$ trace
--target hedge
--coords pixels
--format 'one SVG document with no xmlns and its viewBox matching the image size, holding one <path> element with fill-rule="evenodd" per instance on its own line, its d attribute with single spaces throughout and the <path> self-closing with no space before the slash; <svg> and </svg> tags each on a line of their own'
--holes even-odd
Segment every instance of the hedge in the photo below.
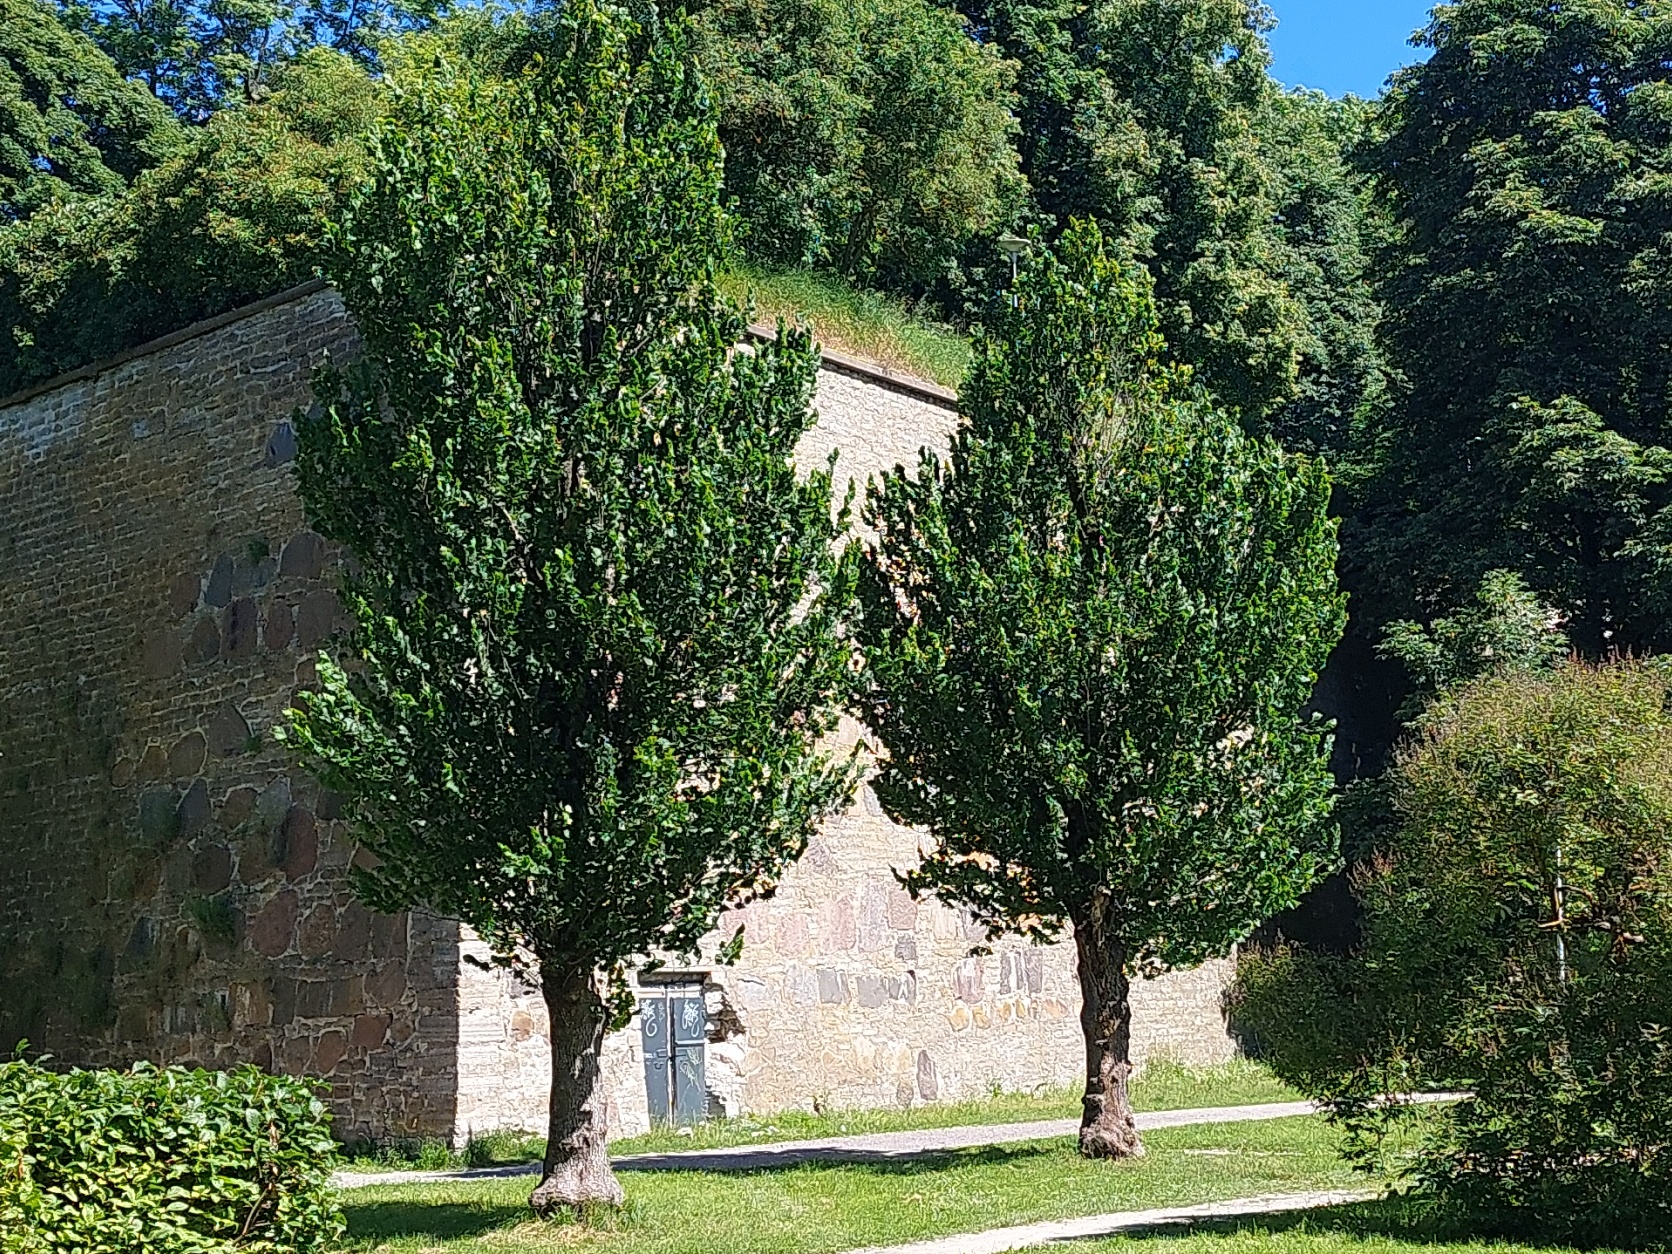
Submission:
<svg viewBox="0 0 1672 1254">
<path fill-rule="evenodd" d="M 132 1069 L 56 1072 L 22 1061 L 0 1064 L 0 1254 L 228 1254 L 300 1254 L 321 1249 L 344 1231 L 329 1179 L 336 1159 L 327 1114 L 308 1081 L 273 1076 L 251 1066 L 221 1073 L 137 1064 Z"/>
</svg>

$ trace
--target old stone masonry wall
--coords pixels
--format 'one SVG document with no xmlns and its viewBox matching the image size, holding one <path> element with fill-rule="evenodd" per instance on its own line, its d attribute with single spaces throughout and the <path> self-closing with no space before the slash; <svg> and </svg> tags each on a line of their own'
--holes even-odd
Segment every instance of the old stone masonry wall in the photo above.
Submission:
<svg viewBox="0 0 1672 1254">
<path fill-rule="evenodd" d="M 325 1078 L 344 1138 L 386 1138 L 542 1126 L 549 1065 L 544 1010 L 536 992 L 470 958 L 485 956 L 467 928 L 421 915 L 377 916 L 354 901 L 345 874 L 354 852 L 333 800 L 283 759 L 270 733 L 340 617 L 332 591 L 335 554 L 303 525 L 290 474 L 292 412 L 308 404 L 311 369 L 355 352 L 355 334 L 334 294 L 315 287 L 232 314 L 0 406 L 0 1050 L 23 1038 L 66 1063 L 108 1064 L 141 1059 L 223 1066 L 242 1061 Z M 989 957 L 968 956 L 982 936 L 955 910 L 907 898 L 892 874 L 918 857 L 919 834 L 890 823 L 867 788 L 829 825 L 774 898 L 727 918 L 691 969 L 661 973 L 646 1002 L 701 1007 L 696 1039 L 674 1067 L 640 1014 L 608 1047 L 620 1127 L 640 1129 L 685 1066 L 679 1109 L 732 1114 L 793 1106 L 907 1104 L 1076 1082 L 1082 1067 L 1071 947 L 1002 942 Z M 947 395 L 833 359 L 819 377 L 819 423 L 797 454 L 809 466 L 839 447 L 838 488 L 945 443 L 956 419 Z M 1137 1050 L 1199 1062 L 1232 1053 L 1219 1005 L 1227 968 L 1213 963 L 1136 989 Z M 713 952 L 742 923 L 743 960 L 723 968 Z"/>
<path fill-rule="evenodd" d="M 0 410 L 0 1051 L 23 1039 L 65 1063 L 125 1063 L 137 1058 L 223 1066 L 242 1061 L 326 1077 L 345 1137 L 449 1133 L 456 1112 L 457 925 L 413 917 L 375 915 L 353 900 L 343 872 L 351 852 L 332 805 L 303 773 L 288 769 L 270 733 L 338 616 L 325 545 L 304 528 L 289 469 L 292 410 L 309 402 L 309 372 L 328 354 L 351 354 L 355 337 L 334 294 L 319 291 L 259 308 Z"/>
</svg>

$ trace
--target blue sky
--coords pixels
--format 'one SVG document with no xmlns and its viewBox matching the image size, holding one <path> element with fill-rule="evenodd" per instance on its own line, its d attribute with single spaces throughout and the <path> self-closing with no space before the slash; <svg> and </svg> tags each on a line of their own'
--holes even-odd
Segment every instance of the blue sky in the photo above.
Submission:
<svg viewBox="0 0 1672 1254">
<path fill-rule="evenodd" d="M 1427 53 L 1408 45 L 1410 34 L 1426 24 L 1428 11 L 1435 0 L 1267 0 L 1280 23 L 1270 37 L 1273 59 L 1272 76 L 1286 84 L 1320 89 L 1336 97 L 1350 92 L 1367 98 L 1376 96 L 1390 73 Z"/>
</svg>

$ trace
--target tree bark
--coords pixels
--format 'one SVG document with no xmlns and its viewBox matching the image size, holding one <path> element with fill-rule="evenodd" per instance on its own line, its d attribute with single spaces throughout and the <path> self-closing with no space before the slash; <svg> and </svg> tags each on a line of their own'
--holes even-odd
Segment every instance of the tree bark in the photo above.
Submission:
<svg viewBox="0 0 1672 1254">
<path fill-rule="evenodd" d="M 543 1218 L 564 1207 L 621 1206 L 625 1194 L 610 1166 L 606 1145 L 611 1099 L 602 1081 L 601 1052 L 609 1020 L 596 971 L 591 967 L 542 965 L 542 990 L 549 1014 L 552 1067 L 548 1136 L 541 1182 L 530 1197 L 531 1208 Z"/>
<path fill-rule="evenodd" d="M 1141 1156 L 1144 1152 L 1135 1124 L 1129 1096 L 1131 1025 L 1130 982 L 1125 967 L 1125 946 L 1111 932 L 1105 899 L 1097 897 L 1084 915 L 1074 920 L 1078 971 L 1082 995 L 1081 1022 L 1086 1048 L 1086 1081 L 1078 1149 L 1084 1157 L 1117 1159 Z"/>
</svg>

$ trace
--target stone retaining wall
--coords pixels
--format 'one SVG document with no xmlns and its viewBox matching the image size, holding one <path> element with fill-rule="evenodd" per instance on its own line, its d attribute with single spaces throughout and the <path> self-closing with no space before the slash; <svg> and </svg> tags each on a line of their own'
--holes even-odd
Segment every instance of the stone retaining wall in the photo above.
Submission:
<svg viewBox="0 0 1672 1254">
<path fill-rule="evenodd" d="M 124 1063 L 137 1058 L 220 1066 L 240 1061 L 327 1076 L 345 1136 L 446 1133 L 455 1111 L 457 925 L 375 915 L 353 900 L 343 872 L 351 852 L 329 798 L 284 762 L 269 734 L 338 618 L 326 545 L 304 529 L 290 474 L 292 410 L 308 403 L 310 370 L 326 355 L 354 352 L 354 334 L 334 294 L 314 290 L 0 409 L 0 885 L 0 1049 L 22 1037 L 64 1063 Z"/>
<path fill-rule="evenodd" d="M 65 1063 L 123 1063 L 139 1058 L 220 1066 L 242 1061 L 326 1077 L 344 1137 L 463 1136 L 498 1126 L 541 1127 L 549 1064 L 543 1006 L 508 974 L 467 961 L 478 942 L 455 924 L 418 915 L 375 916 L 352 899 L 345 872 L 353 852 L 332 799 L 284 761 L 269 733 L 338 621 L 329 548 L 303 527 L 287 464 L 295 447 L 288 423 L 321 359 L 353 354 L 356 338 L 335 295 L 316 286 L 219 320 L 0 406 L 0 907 L 0 1049 L 24 1037 Z M 1071 949 L 1002 943 L 990 957 L 967 956 L 980 937 L 955 911 L 906 898 L 891 873 L 917 856 L 918 835 L 889 823 L 867 788 L 815 843 L 774 900 L 740 912 L 747 942 L 739 965 L 699 964 L 690 977 L 707 983 L 709 1101 L 714 1112 L 932 1101 L 1073 1082 L 1082 1069 Z M 805 465 L 841 448 L 837 487 L 944 444 L 956 420 L 943 395 L 833 364 L 819 377 L 820 422 L 799 451 Z M 1204 1062 L 1231 1054 L 1218 1002 L 1226 970 L 1222 963 L 1137 989 L 1137 1048 Z M 611 1075 L 623 1128 L 646 1122 L 638 1023 L 610 1040 Z"/>
</svg>

